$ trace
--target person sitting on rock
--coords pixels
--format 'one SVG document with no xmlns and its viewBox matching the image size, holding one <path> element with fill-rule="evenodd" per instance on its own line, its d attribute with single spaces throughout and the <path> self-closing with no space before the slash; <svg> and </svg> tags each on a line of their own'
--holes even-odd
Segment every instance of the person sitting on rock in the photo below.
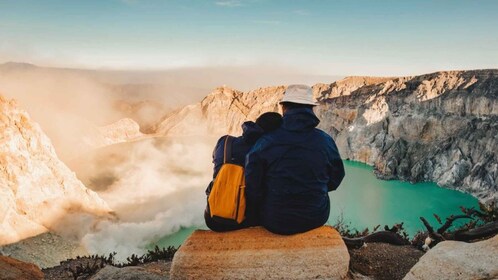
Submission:
<svg viewBox="0 0 498 280">
<path fill-rule="evenodd" d="M 257 205 L 261 225 L 273 233 L 288 235 L 307 231 L 322 226 L 327 222 L 330 212 L 330 202 L 328 193 L 338 188 L 345 174 L 344 167 L 337 147 L 331 136 L 316 127 L 319 123 L 319 119 L 314 115 L 313 108 L 316 104 L 310 87 L 303 85 L 291 85 L 286 90 L 283 98 L 280 103 L 283 110 L 283 125 L 276 130 L 261 137 L 255 144 L 247 156 L 245 169 L 246 195 L 248 204 Z"/>
<path fill-rule="evenodd" d="M 244 166 L 247 153 L 258 139 L 264 134 L 276 130 L 282 123 L 282 117 L 279 113 L 273 112 L 267 112 L 258 117 L 256 122 L 249 121 L 242 123 L 243 136 L 235 137 L 227 135 L 221 137 L 218 141 L 213 152 L 213 163 L 214 165 L 213 180 L 206 190 L 206 194 L 209 198 L 212 188 L 214 180 L 217 176 L 222 166 L 225 162 L 226 152 L 229 152 L 230 162 L 237 165 Z M 205 222 L 208 228 L 214 231 L 223 232 L 244 228 L 258 224 L 255 212 L 250 205 L 247 205 L 245 213 L 246 219 L 240 224 L 225 221 L 211 217 L 209 201 L 204 213 Z M 226 151 L 227 145 L 226 141 L 230 141 L 230 151 Z"/>
</svg>

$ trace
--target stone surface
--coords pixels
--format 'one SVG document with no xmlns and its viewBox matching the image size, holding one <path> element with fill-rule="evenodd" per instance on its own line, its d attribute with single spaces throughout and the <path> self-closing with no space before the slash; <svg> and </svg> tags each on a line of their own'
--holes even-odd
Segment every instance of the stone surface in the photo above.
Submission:
<svg viewBox="0 0 498 280">
<path fill-rule="evenodd" d="M 216 89 L 199 103 L 187 106 L 173 114 L 169 116 L 158 125 L 156 129 L 156 133 L 161 135 L 182 136 L 196 135 L 201 136 L 208 134 L 220 136 L 227 133 L 238 134 L 242 133 L 240 125 L 247 120 L 254 120 L 261 114 L 268 111 L 278 111 L 278 102 L 283 94 L 285 86 L 274 87 L 262 88 L 245 93 L 226 87 L 221 87 Z"/>
<path fill-rule="evenodd" d="M 321 120 L 320 127 L 335 139 L 343 158 L 367 163 L 374 166 L 379 177 L 386 179 L 399 179 L 413 182 L 432 181 L 443 187 L 460 190 L 472 194 L 484 202 L 498 201 L 498 113 L 498 70 L 477 70 L 440 72 L 412 77 L 390 78 L 351 77 L 329 84 L 318 84 L 312 87 L 319 104 L 315 110 Z M 242 122 L 256 119 L 262 112 L 279 110 L 278 102 L 286 88 L 282 86 L 262 88 L 245 93 L 225 87 L 217 88 L 200 103 L 188 106 L 165 119 L 156 128 L 159 135 L 207 135 L 239 134 Z"/>
<path fill-rule="evenodd" d="M 42 272 L 36 265 L 22 262 L 18 260 L 8 257 L 4 256 L 0 256 L 0 280 L 29 280 L 44 279 L 44 276 Z"/>
<path fill-rule="evenodd" d="M 423 256 L 420 260 L 408 273 L 404 279 L 407 280 L 430 280 L 435 279 L 446 280 L 471 279 L 498 279 L 498 234 L 494 237 L 487 240 L 474 243 L 468 243 L 453 241 L 447 241 L 441 242 Z"/>
<path fill-rule="evenodd" d="M 120 268 L 115 267 L 111 266 L 107 266 L 102 269 L 96 274 L 89 279 L 94 280 L 161 280 L 168 279 L 168 276 L 163 275 L 151 272 L 142 267 L 138 267 L 132 266 Z"/>
<path fill-rule="evenodd" d="M 91 147 L 96 148 L 103 147 L 120 143 L 135 141 L 146 138 L 146 135 L 140 132 L 140 127 L 138 123 L 133 120 L 129 118 L 123 118 L 111 124 L 97 128 L 98 132 L 96 136 L 87 138 L 88 143 Z"/>
<path fill-rule="evenodd" d="M 0 247 L 0 251 L 4 255 L 8 256 L 27 262 L 35 264 L 42 269 L 59 265 L 61 261 L 82 256 L 89 255 L 86 249 L 81 246 L 78 241 L 68 239 L 52 233 L 48 232 L 33 237 L 27 238 L 21 241 Z"/>
<path fill-rule="evenodd" d="M 85 212 L 97 215 L 107 215 L 111 210 L 105 202 L 94 192 L 88 189 L 78 180 L 73 172 L 62 162 L 58 158 L 51 142 L 36 123 L 32 121 L 26 112 L 18 108 L 15 102 L 6 100 L 0 96 L 0 237 L 0 245 L 11 243 L 46 231 L 62 216 L 67 213 Z"/>
<path fill-rule="evenodd" d="M 186 240 L 174 256 L 170 274 L 171 279 L 343 279 L 347 276 L 350 258 L 346 247 L 341 237 L 337 231 L 329 226 L 325 226 L 305 233 L 287 236 L 273 234 L 260 227 L 251 228 L 225 233 L 219 233 L 203 230 L 197 230 Z"/>
</svg>

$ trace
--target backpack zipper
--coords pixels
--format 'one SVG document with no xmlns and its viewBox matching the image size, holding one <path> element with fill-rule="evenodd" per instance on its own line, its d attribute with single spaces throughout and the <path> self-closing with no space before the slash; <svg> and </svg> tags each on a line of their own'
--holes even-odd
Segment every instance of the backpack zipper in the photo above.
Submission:
<svg viewBox="0 0 498 280">
<path fill-rule="evenodd" d="M 236 207 L 235 220 L 238 224 L 238 216 L 240 205 L 240 193 L 243 186 L 239 186 L 238 190 Z"/>
</svg>

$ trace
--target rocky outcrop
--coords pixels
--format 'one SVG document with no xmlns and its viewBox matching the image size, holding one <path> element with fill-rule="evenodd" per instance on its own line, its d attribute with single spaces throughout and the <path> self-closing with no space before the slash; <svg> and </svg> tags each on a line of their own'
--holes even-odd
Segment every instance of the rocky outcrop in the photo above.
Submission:
<svg viewBox="0 0 498 280">
<path fill-rule="evenodd" d="M 385 78 L 351 77 L 329 84 L 318 84 L 313 87 L 314 94 L 320 104 L 315 110 L 321 121 L 320 127 L 334 137 L 344 158 L 367 163 L 374 166 L 378 176 L 385 179 L 398 179 L 415 182 L 422 181 L 433 181 L 443 187 L 456 189 L 472 194 L 484 202 L 498 199 L 498 70 L 440 72 L 413 77 Z M 246 120 L 253 120 L 262 112 L 278 110 L 278 102 L 286 87 L 272 87 L 259 89 L 245 93 L 224 87 L 217 89 L 198 104 L 189 106 L 165 119 L 157 128 L 157 133 L 172 135 L 188 132 L 195 135 L 212 134 L 216 135 L 240 133 L 240 124 Z"/>
<path fill-rule="evenodd" d="M 240 125 L 247 120 L 255 120 L 262 113 L 269 111 L 276 111 L 279 109 L 278 102 L 285 91 L 285 87 L 274 87 L 262 88 L 245 93 L 226 87 L 221 87 L 216 89 L 199 103 L 187 106 L 171 115 L 161 122 L 156 129 L 157 134 L 179 135 L 183 136 L 188 135 L 221 135 L 229 132 L 234 134 L 241 133 L 241 129 Z"/>
<path fill-rule="evenodd" d="M 138 123 L 133 120 L 129 118 L 123 118 L 111 124 L 97 128 L 97 132 L 95 136 L 85 138 L 87 144 L 94 148 L 98 148 L 120 143 L 135 141 L 143 139 L 147 136 L 140 132 L 140 127 Z"/>
<path fill-rule="evenodd" d="M 8 257 L 4 256 L 0 256 L 0 280 L 17 280 L 21 279 L 26 280 L 31 280 L 44 279 L 44 276 L 42 272 L 36 265 L 22 262 L 18 260 Z"/>
<path fill-rule="evenodd" d="M 84 256 L 90 253 L 76 240 L 67 239 L 53 233 L 48 232 L 36 236 L 24 239 L 18 242 L 0 247 L 0 252 L 5 255 L 15 258 L 22 261 L 35 264 L 42 269 L 59 265 L 61 261 L 74 258 L 78 256 Z"/>
<path fill-rule="evenodd" d="M 133 280 L 137 279 L 146 280 L 162 280 L 169 279 L 167 275 L 164 275 L 148 271 L 145 268 L 132 266 L 120 268 L 115 267 L 111 266 L 107 266 L 102 269 L 89 280 Z"/>
<path fill-rule="evenodd" d="M 338 232 L 329 225 L 300 234 L 285 236 L 273 234 L 260 227 L 244 229 L 226 233 L 219 233 L 211 231 L 197 230 L 187 239 L 176 253 L 173 260 L 170 275 L 171 279 L 343 279 L 347 276 L 350 258 L 347 249 Z"/>
<path fill-rule="evenodd" d="M 474 279 L 498 279 L 498 235 L 490 239 L 484 241 L 473 243 L 467 243 L 455 241 L 447 241 L 441 242 L 423 256 L 420 260 L 408 273 L 404 279 L 407 280 L 424 280 L 439 279 L 443 280 Z"/>
<path fill-rule="evenodd" d="M 37 124 L 31 120 L 27 113 L 17 107 L 15 102 L 6 100 L 0 97 L 0 245 L 15 242 L 21 239 L 39 234 L 46 231 L 63 215 L 69 212 L 85 212 L 98 215 L 107 215 L 111 210 L 103 200 L 99 198 L 97 194 L 87 188 L 78 180 L 73 172 L 59 160 L 50 141 Z"/>
</svg>

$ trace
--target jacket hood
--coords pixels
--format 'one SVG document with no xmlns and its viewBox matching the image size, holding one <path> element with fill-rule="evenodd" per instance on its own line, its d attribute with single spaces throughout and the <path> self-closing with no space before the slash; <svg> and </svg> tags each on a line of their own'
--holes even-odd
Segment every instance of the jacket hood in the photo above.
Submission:
<svg viewBox="0 0 498 280">
<path fill-rule="evenodd" d="M 284 114 L 283 119 L 283 123 L 282 127 L 286 130 L 291 131 L 306 131 L 310 130 L 314 128 L 319 124 L 320 120 L 317 118 L 312 109 L 306 108 L 300 108 L 296 109 L 290 109 Z"/>
<path fill-rule="evenodd" d="M 242 124 L 242 129 L 243 131 L 242 136 L 244 140 L 247 144 L 253 144 L 263 135 L 264 131 L 260 126 L 255 123 L 251 121 L 247 121 Z"/>
</svg>

